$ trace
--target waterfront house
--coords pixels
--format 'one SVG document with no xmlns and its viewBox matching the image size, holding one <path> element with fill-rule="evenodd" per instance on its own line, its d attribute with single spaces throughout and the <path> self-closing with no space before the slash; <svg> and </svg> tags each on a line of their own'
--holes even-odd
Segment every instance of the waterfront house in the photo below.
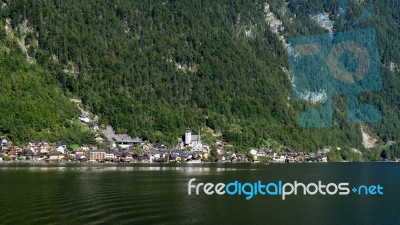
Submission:
<svg viewBox="0 0 400 225">
<path fill-rule="evenodd" d="M 146 153 L 147 155 L 149 153 L 150 149 L 149 143 L 148 145 L 147 143 L 145 144 L 140 148 L 142 148 L 142 152 Z"/>
<path fill-rule="evenodd" d="M 64 159 L 65 155 L 61 153 L 56 151 L 57 152 L 52 152 L 48 153 L 48 157 L 49 161 L 62 161 L 60 160 Z"/>
<path fill-rule="evenodd" d="M 123 150 L 121 153 L 120 161 L 121 160 L 123 162 L 132 162 L 133 158 L 133 156 L 131 152 L 132 151 L 127 150 Z"/>
<path fill-rule="evenodd" d="M 204 159 L 208 159 L 209 157 L 209 153 L 208 152 L 204 152 L 202 155 L 203 160 Z"/>
<path fill-rule="evenodd" d="M 115 152 L 113 151 L 111 152 L 107 152 L 105 155 L 105 160 L 110 161 L 114 161 L 116 159 L 115 154 Z"/>
<path fill-rule="evenodd" d="M 81 162 L 85 162 L 87 159 L 85 155 L 83 155 L 77 154 L 75 158 L 77 160 Z"/>
<path fill-rule="evenodd" d="M 39 153 L 35 153 L 33 156 L 33 160 L 36 161 L 45 161 L 43 160 L 47 159 L 47 155 L 45 154 Z"/>
<path fill-rule="evenodd" d="M 7 149 L 7 154 L 10 156 L 16 156 L 17 158 L 18 154 L 18 149 L 16 148 L 10 148 L 12 149 Z"/>
<path fill-rule="evenodd" d="M 104 161 L 105 159 L 106 151 L 104 150 L 90 150 L 89 153 L 89 157 L 90 161 Z"/>
<path fill-rule="evenodd" d="M 267 155 L 265 151 L 263 150 L 258 150 L 256 154 L 258 157 L 266 157 Z"/>
<path fill-rule="evenodd" d="M 317 161 L 321 163 L 327 163 L 328 162 L 328 158 L 326 156 L 322 155 L 318 156 L 317 157 Z"/>
<path fill-rule="evenodd" d="M 226 152 L 225 157 L 225 159 L 231 161 L 231 162 L 235 162 L 237 161 L 237 157 L 235 152 Z"/>
<path fill-rule="evenodd" d="M 295 158 L 295 161 L 298 162 L 303 162 L 304 160 L 304 156 L 300 154 L 297 154 Z"/>
<path fill-rule="evenodd" d="M 23 149 L 20 155 L 23 156 L 24 156 L 28 159 L 29 159 L 33 158 L 34 154 L 34 152 L 29 149 Z"/>
<path fill-rule="evenodd" d="M 250 150 L 250 154 L 254 156 L 256 158 L 258 151 L 258 149 L 253 148 L 251 149 Z"/>
<path fill-rule="evenodd" d="M 236 161 L 239 162 L 248 162 L 248 158 L 245 154 L 241 153 L 237 153 L 236 156 Z"/>
<path fill-rule="evenodd" d="M 286 156 L 277 156 L 273 158 L 272 157 L 272 162 L 277 163 L 284 163 L 286 160 Z"/>
<path fill-rule="evenodd" d="M 161 158 L 161 154 L 159 150 L 155 148 L 151 149 L 150 152 L 151 157 L 155 158 L 153 159 L 157 159 Z"/>
<path fill-rule="evenodd" d="M 278 155 L 276 151 L 274 150 L 269 150 L 267 156 L 272 159 L 272 158 L 276 158 Z"/>
<path fill-rule="evenodd" d="M 84 155 L 85 151 L 88 151 L 86 150 L 81 149 L 77 149 L 74 151 L 76 155 Z"/>
</svg>

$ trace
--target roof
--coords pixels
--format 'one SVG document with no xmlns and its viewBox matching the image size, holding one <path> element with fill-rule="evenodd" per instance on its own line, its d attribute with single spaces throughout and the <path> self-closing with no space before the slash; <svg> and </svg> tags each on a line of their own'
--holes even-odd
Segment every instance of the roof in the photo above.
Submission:
<svg viewBox="0 0 400 225">
<path fill-rule="evenodd" d="M 97 149 L 98 150 L 90 150 L 89 153 L 106 153 L 106 151 L 105 150 L 101 150 Z"/>
<path fill-rule="evenodd" d="M 56 148 L 60 147 L 64 147 L 66 144 L 62 142 L 57 142 L 55 145 Z"/>
<path fill-rule="evenodd" d="M 34 144 L 38 144 L 42 142 L 40 141 L 34 140 L 30 140 L 29 143 Z"/>
<path fill-rule="evenodd" d="M 61 154 L 58 152 L 49 152 L 49 155 L 59 156 Z"/>
<path fill-rule="evenodd" d="M 199 135 L 191 135 L 191 141 L 199 141 Z"/>
</svg>

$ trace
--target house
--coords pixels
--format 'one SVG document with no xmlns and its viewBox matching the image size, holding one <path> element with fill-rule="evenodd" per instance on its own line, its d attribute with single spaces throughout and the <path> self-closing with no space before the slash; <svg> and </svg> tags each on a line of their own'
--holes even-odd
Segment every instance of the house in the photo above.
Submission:
<svg viewBox="0 0 400 225">
<path fill-rule="evenodd" d="M 32 140 L 29 142 L 29 146 L 32 151 L 36 153 L 36 152 L 41 153 L 47 153 L 52 150 L 51 146 L 45 141 L 40 141 Z"/>
<path fill-rule="evenodd" d="M 224 143 L 222 141 L 218 140 L 214 142 L 214 147 L 218 149 L 219 148 L 223 148 L 224 147 Z"/>
<path fill-rule="evenodd" d="M 105 155 L 105 160 L 110 161 L 114 161 L 115 158 L 116 160 L 115 152 L 107 152 Z"/>
<path fill-rule="evenodd" d="M 124 155 L 121 160 L 124 162 L 127 162 L 128 163 L 133 161 L 133 155 L 130 153 L 128 153 Z"/>
<path fill-rule="evenodd" d="M 158 143 L 154 145 L 154 148 L 158 149 L 160 151 L 165 151 L 163 152 L 167 151 L 167 146 L 164 144 Z"/>
<path fill-rule="evenodd" d="M 253 148 L 250 150 L 250 154 L 253 155 L 253 159 L 255 159 L 255 160 L 259 158 L 257 157 L 266 157 L 267 155 L 265 151 L 263 150 Z"/>
<path fill-rule="evenodd" d="M 34 154 L 32 158 L 33 161 L 41 161 L 48 160 L 49 158 L 50 153 L 34 153 Z"/>
<path fill-rule="evenodd" d="M 90 118 L 87 114 L 83 113 L 85 114 L 81 114 L 78 119 L 82 122 L 85 123 L 89 123 L 90 122 Z"/>
<path fill-rule="evenodd" d="M 48 157 L 49 161 L 59 161 L 63 159 L 64 159 L 65 155 L 64 155 L 59 152 L 50 152 L 49 154 L 48 152 Z"/>
<path fill-rule="evenodd" d="M 258 157 L 266 157 L 267 155 L 265 151 L 263 150 L 258 150 L 256 154 Z"/>
<path fill-rule="evenodd" d="M 327 163 L 328 161 L 328 160 L 327 156 L 324 156 L 322 155 L 317 157 L 317 161 L 321 163 Z"/>
<path fill-rule="evenodd" d="M 80 146 L 80 149 L 83 151 L 89 151 L 91 148 L 91 146 L 86 144 L 84 144 Z"/>
<path fill-rule="evenodd" d="M 93 150 L 89 151 L 89 157 L 90 161 L 103 161 L 105 160 L 106 152 L 105 150 Z"/>
<path fill-rule="evenodd" d="M 179 161 L 181 160 L 181 156 L 180 155 L 182 151 L 180 150 L 176 150 L 178 151 L 174 151 L 170 152 L 169 157 L 170 161 L 176 161 L 180 160 Z"/>
<path fill-rule="evenodd" d="M 55 151 L 59 152 L 63 154 L 65 154 L 66 148 L 66 144 L 63 142 L 57 142 L 55 145 Z"/>
<path fill-rule="evenodd" d="M 2 146 L 3 148 L 7 146 L 9 142 L 8 141 L 7 139 L 1 138 L 0 139 L 1 148 Z"/>
<path fill-rule="evenodd" d="M 159 149 L 154 148 L 150 150 L 150 153 L 151 157 L 155 158 L 153 159 L 157 159 L 161 158 L 161 154 Z"/>
<path fill-rule="evenodd" d="M 233 162 L 237 160 L 237 157 L 235 152 L 226 152 L 225 156 L 225 160 L 227 160 Z"/>
<path fill-rule="evenodd" d="M 303 162 L 304 160 L 304 156 L 300 154 L 299 154 L 295 157 L 295 161 L 298 162 Z"/>
<path fill-rule="evenodd" d="M 17 148 L 13 148 L 11 149 L 7 149 L 7 154 L 10 156 L 16 156 L 17 158 L 18 154 L 18 149 Z"/>
<path fill-rule="evenodd" d="M 29 147 L 34 148 L 38 147 L 41 142 L 41 141 L 34 140 L 30 140 L 28 144 L 29 144 Z"/>
<path fill-rule="evenodd" d="M 186 162 L 188 163 L 202 163 L 202 159 L 200 155 L 196 155 L 198 156 L 193 157 Z"/>
<path fill-rule="evenodd" d="M 95 141 L 98 143 L 104 143 L 104 138 L 99 134 L 98 133 L 95 137 Z"/>
<path fill-rule="evenodd" d="M 258 150 L 258 149 L 253 148 L 250 150 L 250 154 L 254 156 L 257 156 Z"/>
<path fill-rule="evenodd" d="M 284 156 L 277 156 L 273 158 L 272 157 L 272 162 L 277 163 L 284 163 L 286 159 L 286 157 Z"/>
<path fill-rule="evenodd" d="M 74 151 L 76 155 L 83 155 L 86 153 L 84 152 L 88 150 L 85 150 L 81 149 L 77 149 Z"/>
<path fill-rule="evenodd" d="M 47 155 L 45 154 L 44 154 L 37 153 L 33 155 L 33 160 L 36 161 L 45 161 L 43 160 L 47 159 Z"/>
<path fill-rule="evenodd" d="M 21 156 L 25 156 L 27 158 L 33 158 L 34 154 L 34 152 L 32 150 L 28 149 L 24 149 L 23 151 L 22 149 Z"/>
<path fill-rule="evenodd" d="M 87 160 L 85 155 L 81 154 L 76 154 L 75 157 L 75 159 L 81 162 L 83 162 Z"/>
</svg>

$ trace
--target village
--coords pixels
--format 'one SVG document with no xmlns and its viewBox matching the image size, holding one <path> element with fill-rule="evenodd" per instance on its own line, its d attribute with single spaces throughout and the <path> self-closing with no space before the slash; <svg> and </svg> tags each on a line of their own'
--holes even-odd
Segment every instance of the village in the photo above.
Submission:
<svg viewBox="0 0 400 225">
<path fill-rule="evenodd" d="M 44 141 L 30 140 L 27 146 L 14 146 L 11 142 L 4 138 L 0 139 L 1 148 L 0 155 L 0 162 L 7 163 L 19 162 L 44 163 L 69 162 L 88 163 L 210 163 L 214 162 L 225 163 L 275 163 L 328 162 L 325 149 L 315 153 L 311 153 L 300 151 L 296 151 L 287 147 L 281 147 L 278 149 L 262 149 L 252 148 L 246 153 L 238 152 L 225 148 L 227 143 L 217 140 L 210 146 L 202 141 L 200 134 L 193 134 L 190 128 L 186 129 L 184 135 L 178 139 L 175 147 L 169 148 L 165 145 L 160 143 L 152 144 L 147 141 L 140 138 L 133 138 L 126 134 L 116 134 L 110 125 L 103 131 L 103 135 L 96 135 L 95 139 L 99 142 L 105 142 L 102 137 L 106 137 L 109 150 L 101 149 L 93 145 L 82 145 L 74 149 L 67 149 L 67 144 L 61 141 L 53 144 Z"/>
</svg>

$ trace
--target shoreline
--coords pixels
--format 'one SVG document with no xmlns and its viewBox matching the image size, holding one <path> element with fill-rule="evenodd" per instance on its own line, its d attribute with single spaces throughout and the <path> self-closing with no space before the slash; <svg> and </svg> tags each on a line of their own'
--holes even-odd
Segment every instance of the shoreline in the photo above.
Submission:
<svg viewBox="0 0 400 225">
<path fill-rule="evenodd" d="M 61 162 L 31 162 L 27 161 L 21 162 L 23 161 L 10 162 L 0 161 L 0 166 L 5 165 L 29 165 L 36 166 L 34 165 L 43 166 L 47 166 L 70 165 L 77 165 L 100 166 L 117 166 L 124 167 L 122 166 L 143 165 L 158 166 L 179 165 L 183 166 L 202 165 L 261 165 L 265 166 L 272 165 L 294 165 L 315 164 L 319 165 L 334 164 L 355 164 L 378 163 L 400 163 L 395 161 L 376 161 L 354 162 L 323 162 L 325 163 L 317 162 L 307 162 L 285 163 L 268 162 L 264 163 L 242 162 L 212 162 L 190 163 L 168 162 L 167 163 L 151 162 L 138 162 L 120 163 L 110 162 L 106 163 L 96 162 L 67 162 L 69 161 Z"/>
</svg>

